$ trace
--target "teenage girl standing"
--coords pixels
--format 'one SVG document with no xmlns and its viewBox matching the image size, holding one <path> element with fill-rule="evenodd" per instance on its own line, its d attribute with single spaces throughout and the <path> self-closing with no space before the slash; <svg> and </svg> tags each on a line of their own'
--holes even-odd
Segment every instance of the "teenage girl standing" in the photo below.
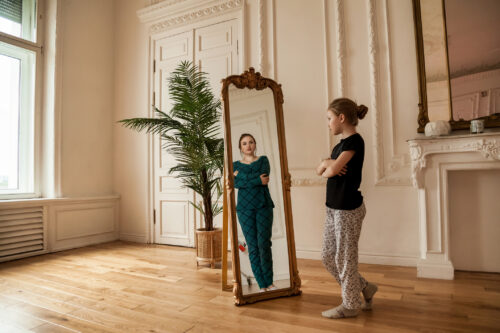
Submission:
<svg viewBox="0 0 500 333">
<path fill-rule="evenodd" d="M 274 204 L 271 198 L 268 186 L 270 170 L 270 164 L 268 158 L 264 155 L 259 157 L 255 155 L 256 145 L 256 141 L 252 135 L 246 133 L 241 135 L 239 142 L 239 148 L 242 155 L 242 160 L 233 162 L 234 177 L 234 186 L 238 189 L 238 200 L 236 209 L 239 222 L 249 249 L 249 256 L 251 267 L 257 282 L 262 291 L 277 289 L 273 283 L 273 266 L 271 244 Z"/>
<path fill-rule="evenodd" d="M 323 317 L 334 318 L 356 317 L 363 305 L 360 293 L 364 296 L 365 301 L 364 310 L 371 309 L 372 298 L 378 289 L 376 285 L 366 281 L 358 272 L 358 242 L 360 235 L 362 223 L 366 213 L 363 197 L 359 189 L 361 181 L 364 156 L 364 140 L 356 130 L 358 119 L 363 119 L 368 111 L 366 106 L 357 104 L 348 98 L 334 99 L 327 110 L 328 126 L 334 135 L 341 134 L 342 139 L 334 148 L 331 154 L 331 158 L 323 160 L 317 168 L 318 175 L 328 178 L 326 196 L 326 217 L 322 253 L 322 261 L 326 268 L 335 278 L 342 288 L 342 304 L 334 308 L 322 312 Z"/>
</svg>

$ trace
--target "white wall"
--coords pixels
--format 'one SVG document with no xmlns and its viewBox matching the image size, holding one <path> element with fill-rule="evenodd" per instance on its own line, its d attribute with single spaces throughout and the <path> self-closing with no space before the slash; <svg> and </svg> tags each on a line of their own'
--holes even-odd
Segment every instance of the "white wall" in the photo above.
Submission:
<svg viewBox="0 0 500 333">
<path fill-rule="evenodd" d="M 120 237 L 131 241 L 146 242 L 148 213 L 147 198 L 149 193 L 148 186 L 148 140 L 146 134 L 135 132 L 116 123 L 120 119 L 149 116 L 148 93 L 148 68 L 149 46 L 147 28 L 139 23 L 136 12 L 146 5 L 144 1 L 132 0 L 120 0 L 115 9 L 115 20 L 114 24 L 115 38 L 114 78 L 115 88 L 114 92 L 113 135 L 113 155 L 114 171 L 112 176 L 115 192 L 120 194 L 121 198 L 120 225 Z"/>
<path fill-rule="evenodd" d="M 64 197 L 87 197 L 113 194 L 113 169 L 112 114 L 113 110 L 114 32 L 113 26 L 115 5 L 113 1 L 91 0 L 63 0 L 61 4 L 61 18 L 59 32 L 62 38 L 62 68 L 61 89 L 58 93 L 61 97 L 60 115 L 61 143 L 61 166 L 60 195 Z"/>
<path fill-rule="evenodd" d="M 45 2 L 46 8 L 40 27 L 45 29 L 44 53 L 43 105 L 40 109 L 43 126 L 41 147 L 42 163 L 42 197 L 28 200 L 0 200 L 0 209 L 21 210 L 33 207 L 42 211 L 43 233 L 43 252 L 29 252 L 29 248 L 20 248 L 18 253 L 2 260 L 6 260 L 116 240 L 119 235 L 119 198 L 113 190 L 113 131 L 112 118 L 114 107 L 114 20 L 115 2 L 111 0 L 53 0 Z"/>
<path fill-rule="evenodd" d="M 368 1 L 364 0 L 343 1 L 343 17 L 346 40 L 345 64 L 346 68 L 345 95 L 370 108 L 368 116 L 360 122 L 359 130 L 365 140 L 366 152 L 362 186 L 368 212 L 364 225 L 360 242 L 361 261 L 414 265 L 418 252 L 418 217 L 416 192 L 408 183 L 409 174 L 406 139 L 415 137 L 418 96 L 411 1 L 376 1 L 375 18 L 377 44 L 375 53 L 378 58 L 377 104 L 375 108 L 370 69 Z M 314 179 L 312 172 L 320 158 L 329 156 L 329 137 L 325 116 L 325 111 L 330 100 L 339 96 L 336 35 L 335 18 L 335 1 L 321 1 L 309 2 L 307 7 L 302 1 L 276 0 L 277 79 L 282 84 L 285 97 L 284 111 L 289 161 L 292 176 Z M 325 185 L 321 184 L 313 187 L 293 187 L 292 194 L 296 245 L 299 256 L 319 258 L 324 220 Z M 384 146 L 377 144 L 374 131 L 376 127 Z M 377 167 L 382 167 L 384 176 L 381 180 L 377 178 Z M 378 183 L 402 182 L 406 185 L 376 185 Z M 379 122 L 375 116 L 375 109 L 379 113 Z M 332 36 L 327 43 L 324 36 Z M 382 159 L 378 166 L 376 158 Z"/>
<path fill-rule="evenodd" d="M 345 81 L 340 80 L 341 74 L 338 62 L 339 45 L 336 24 L 337 0 L 266 0 L 265 40 L 266 72 L 282 84 L 285 102 L 284 111 L 289 167 L 296 186 L 292 188 L 292 202 L 296 244 L 299 257 L 319 258 L 325 214 L 325 186 L 323 181 L 314 175 L 314 170 L 320 159 L 328 156 L 334 140 L 330 140 L 325 117 L 325 111 L 330 100 L 339 96 L 339 91 L 370 108 L 367 117 L 360 122 L 359 130 L 365 140 L 366 152 L 362 188 L 368 210 L 360 241 L 360 259 L 365 262 L 414 265 L 419 256 L 418 200 L 416 191 L 410 184 L 410 161 L 406 140 L 417 136 L 418 93 L 412 7 L 412 0 L 342 0 L 342 4 L 345 39 L 345 53 L 342 61 L 345 68 Z M 137 21 L 136 10 L 148 5 L 140 0 L 127 0 L 116 6 L 115 34 L 115 120 L 131 117 L 146 116 L 148 112 L 147 86 L 148 56 L 147 28 Z M 146 240 L 148 227 L 147 197 L 148 193 L 147 137 L 114 124 L 114 190 L 122 196 L 121 217 L 122 238 L 140 241 Z M 247 65 L 259 69 L 258 10 L 256 2 L 247 0 L 247 31 L 246 53 Z M 268 22 L 274 22 L 274 35 Z M 374 7 L 370 17 L 370 3 Z"/>
</svg>

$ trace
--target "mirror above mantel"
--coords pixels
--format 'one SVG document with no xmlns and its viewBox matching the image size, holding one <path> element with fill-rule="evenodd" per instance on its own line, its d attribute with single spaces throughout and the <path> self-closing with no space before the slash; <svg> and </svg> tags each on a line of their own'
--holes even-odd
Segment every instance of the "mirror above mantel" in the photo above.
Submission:
<svg viewBox="0 0 500 333">
<path fill-rule="evenodd" d="M 471 119 L 485 119 L 485 127 L 500 127 L 500 33 L 500 16 L 500 0 L 413 0 L 420 99 L 418 121 L 418 132 L 423 132 L 427 121 L 448 120 L 453 130 L 469 129 Z"/>
</svg>

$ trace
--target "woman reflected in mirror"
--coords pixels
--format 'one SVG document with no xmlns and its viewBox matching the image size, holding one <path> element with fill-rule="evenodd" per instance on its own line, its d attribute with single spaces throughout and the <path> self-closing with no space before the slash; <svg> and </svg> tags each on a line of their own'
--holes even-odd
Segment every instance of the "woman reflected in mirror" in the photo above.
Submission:
<svg viewBox="0 0 500 333">
<path fill-rule="evenodd" d="M 265 155 L 259 156 L 256 155 L 256 140 L 251 134 L 245 133 L 240 136 L 238 147 L 242 157 L 240 161 L 233 162 L 234 178 L 234 187 L 238 189 L 237 203 L 236 210 L 239 222 L 247 244 L 251 268 L 261 292 L 277 289 L 273 282 L 273 264 L 271 246 L 274 204 L 271 198 L 268 186 L 270 171 L 270 164 L 268 159 Z"/>
</svg>

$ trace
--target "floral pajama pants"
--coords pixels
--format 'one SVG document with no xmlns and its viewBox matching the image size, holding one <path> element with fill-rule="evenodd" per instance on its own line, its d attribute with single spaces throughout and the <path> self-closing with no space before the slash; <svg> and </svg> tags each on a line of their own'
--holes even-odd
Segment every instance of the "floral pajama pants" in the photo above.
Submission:
<svg viewBox="0 0 500 333">
<path fill-rule="evenodd" d="M 338 210 L 327 207 L 327 215 L 324 230 L 324 235 L 322 251 L 322 261 L 327 270 L 331 273 L 340 285 L 342 290 L 343 306 L 349 309 L 359 309 L 362 304 L 361 292 L 367 285 L 367 281 L 358 273 L 358 242 L 361 230 L 362 222 L 366 214 L 364 202 L 361 206 L 353 210 Z"/>
</svg>

